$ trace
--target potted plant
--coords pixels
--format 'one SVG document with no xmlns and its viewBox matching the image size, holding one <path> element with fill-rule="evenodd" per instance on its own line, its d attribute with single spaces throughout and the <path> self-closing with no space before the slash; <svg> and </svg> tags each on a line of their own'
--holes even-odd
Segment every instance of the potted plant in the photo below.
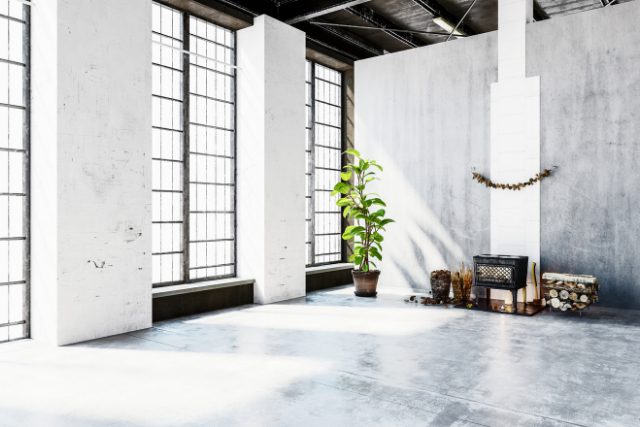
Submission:
<svg viewBox="0 0 640 427">
<path fill-rule="evenodd" d="M 380 273 L 374 260 L 382 261 L 382 248 L 383 236 L 380 232 L 385 231 L 385 226 L 395 221 L 385 217 L 385 202 L 375 193 L 366 192 L 368 184 L 377 179 L 376 173 L 384 170 L 375 160 L 363 159 L 358 151 L 351 149 L 344 153 L 353 156 L 353 161 L 345 166 L 341 175 L 341 181 L 336 184 L 331 195 L 342 195 L 336 202 L 337 206 L 343 208 L 343 216 L 352 220 L 354 224 L 345 228 L 342 237 L 345 241 L 354 241 L 353 254 L 349 257 L 349 261 L 354 263 L 356 268 L 352 272 L 355 288 L 356 296 L 371 297 L 377 295 L 377 284 Z"/>
</svg>

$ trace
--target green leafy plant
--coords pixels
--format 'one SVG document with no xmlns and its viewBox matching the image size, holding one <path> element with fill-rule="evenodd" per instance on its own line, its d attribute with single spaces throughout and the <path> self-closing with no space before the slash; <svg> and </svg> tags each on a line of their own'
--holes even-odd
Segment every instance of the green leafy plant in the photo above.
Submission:
<svg viewBox="0 0 640 427">
<path fill-rule="evenodd" d="M 346 227 L 342 235 L 343 240 L 354 240 L 353 254 L 349 257 L 349 261 L 354 263 L 360 271 L 365 272 L 371 271 L 371 267 L 377 267 L 374 259 L 382 261 L 382 243 L 384 239 L 380 232 L 385 231 L 385 226 L 394 222 L 391 218 L 386 218 L 385 203 L 377 193 L 367 193 L 367 185 L 378 178 L 375 174 L 384 170 L 375 160 L 363 159 L 357 150 L 348 150 L 344 153 L 354 156 L 353 162 L 344 166 L 341 175 L 341 181 L 336 184 L 331 194 L 336 195 L 340 193 L 341 197 L 336 202 L 337 206 L 343 208 L 343 216 L 352 219 L 354 224 Z"/>
</svg>

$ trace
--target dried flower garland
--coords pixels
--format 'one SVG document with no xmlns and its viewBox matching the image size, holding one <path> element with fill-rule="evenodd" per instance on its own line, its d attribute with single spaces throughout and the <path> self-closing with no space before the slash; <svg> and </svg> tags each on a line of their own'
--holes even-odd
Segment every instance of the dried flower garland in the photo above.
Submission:
<svg viewBox="0 0 640 427">
<path fill-rule="evenodd" d="M 480 174 L 476 172 L 472 172 L 473 179 L 489 188 L 494 188 L 498 189 L 519 191 L 526 187 L 530 186 L 548 177 L 552 174 L 552 170 L 548 169 L 544 169 L 544 170 L 528 180 L 529 181 L 512 184 L 499 183 L 495 183 L 489 179 Z M 557 166 L 554 166 L 553 169 L 557 169 Z"/>
</svg>

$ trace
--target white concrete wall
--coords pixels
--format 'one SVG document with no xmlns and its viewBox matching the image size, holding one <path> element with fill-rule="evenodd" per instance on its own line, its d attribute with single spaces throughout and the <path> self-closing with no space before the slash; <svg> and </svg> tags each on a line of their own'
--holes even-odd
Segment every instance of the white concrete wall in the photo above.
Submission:
<svg viewBox="0 0 640 427">
<path fill-rule="evenodd" d="M 305 95 L 305 37 L 304 33 L 270 17 L 260 16 L 254 20 L 254 26 L 239 31 L 237 52 L 238 72 L 237 126 L 238 162 L 238 272 L 240 276 L 255 278 L 254 298 L 256 303 L 265 304 L 305 296 L 305 185 L 304 181 L 305 165 L 304 139 L 305 133 L 304 99 Z"/>
<path fill-rule="evenodd" d="M 60 344 L 67 344 L 149 327 L 151 323 L 151 196 L 150 160 L 151 142 L 150 1 L 52 0 L 38 3 L 33 9 L 33 136 L 32 197 L 33 251 L 32 255 L 33 307 L 33 338 Z"/>
<path fill-rule="evenodd" d="M 31 337 L 53 343 L 58 343 L 58 259 L 57 255 L 58 247 L 58 164 L 57 160 L 58 110 L 58 91 L 55 83 L 58 79 L 58 1 L 45 1 L 31 11 L 32 22 L 38 22 L 31 29 L 31 61 L 32 65 L 31 82 L 32 99 L 31 114 L 31 151 L 30 155 L 31 177 L 31 305 L 30 309 L 31 323 Z"/>
</svg>

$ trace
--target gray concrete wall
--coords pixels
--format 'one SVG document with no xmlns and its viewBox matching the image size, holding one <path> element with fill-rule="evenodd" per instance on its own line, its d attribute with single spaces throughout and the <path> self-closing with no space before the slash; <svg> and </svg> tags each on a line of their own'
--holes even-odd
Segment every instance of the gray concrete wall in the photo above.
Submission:
<svg viewBox="0 0 640 427">
<path fill-rule="evenodd" d="M 635 21 L 640 14 L 640 1 L 531 24 L 527 28 L 527 76 L 541 76 L 541 167 L 560 166 L 556 174 L 541 185 L 541 262 L 543 270 L 594 274 L 600 278 L 603 305 L 637 308 L 640 303 L 640 243 L 640 174 L 638 170 L 640 123 L 640 31 Z M 497 78 L 497 57 L 496 32 L 484 35 L 367 60 L 356 63 L 356 145 L 366 154 L 380 159 L 388 168 L 378 190 L 391 202 L 389 214 L 399 220 L 387 234 L 381 286 L 418 286 L 426 281 L 427 272 L 445 264 L 453 268 L 457 263 L 489 248 L 489 191 L 471 180 L 470 170 L 489 171 L 489 87 Z"/>
<path fill-rule="evenodd" d="M 541 186 L 541 261 L 545 270 L 595 274 L 601 281 L 602 304 L 631 308 L 640 307 L 640 171 L 638 167 L 640 156 L 640 33 L 636 20 L 640 13 L 640 1 L 621 5 L 542 22 L 531 26 L 528 36 L 528 69 L 530 75 L 540 75 L 542 88 L 541 107 L 541 166 L 556 165 L 560 167 L 556 175 Z"/>
<path fill-rule="evenodd" d="M 472 167 L 485 172 L 489 167 L 489 119 L 490 83 L 497 79 L 497 47 L 494 35 L 490 34 L 357 62 L 355 69 L 355 131 L 356 145 L 363 155 L 377 159 L 386 167 L 377 189 L 388 203 L 388 215 L 398 221 L 388 229 L 384 246 L 385 261 L 379 266 L 383 271 L 379 284 L 383 287 L 427 288 L 429 271 L 443 267 L 455 267 L 463 260 L 470 262 L 472 255 L 489 249 L 489 192 L 470 180 Z"/>
</svg>

